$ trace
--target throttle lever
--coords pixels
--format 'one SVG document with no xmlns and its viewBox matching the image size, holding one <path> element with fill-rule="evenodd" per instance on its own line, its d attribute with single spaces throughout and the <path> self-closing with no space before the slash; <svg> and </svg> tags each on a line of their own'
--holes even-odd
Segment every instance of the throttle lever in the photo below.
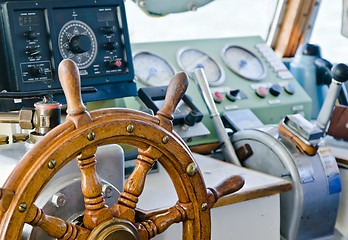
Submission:
<svg viewBox="0 0 348 240">
<path fill-rule="evenodd" d="M 224 156 L 227 161 L 237 165 L 241 166 L 240 162 L 236 154 L 233 146 L 223 124 L 218 111 L 214 103 L 205 73 L 202 68 L 196 68 L 193 73 L 195 79 L 199 88 L 201 94 L 207 107 L 214 125 L 216 132 L 221 143 L 225 143 L 222 147 Z"/>
<path fill-rule="evenodd" d="M 320 111 L 316 121 L 316 125 L 323 131 L 327 130 L 326 129 L 332 113 L 332 111 L 336 101 L 342 85 L 342 83 L 348 80 L 348 67 L 346 64 L 340 63 L 338 64 L 337 64 L 332 68 L 331 73 L 333 77 L 329 90 L 322 107 Z"/>
<path fill-rule="evenodd" d="M 318 149 L 318 145 L 326 131 L 327 126 L 329 121 L 331 117 L 332 111 L 334 106 L 342 84 L 344 82 L 348 79 L 348 66 L 341 63 L 334 66 L 331 71 L 333 79 L 326 97 L 317 119 L 314 124 L 308 121 L 302 116 L 299 114 L 295 114 L 286 116 L 284 120 L 280 122 L 279 127 L 279 135 L 286 137 L 295 143 L 300 150 L 311 156 L 315 155 Z"/>
</svg>

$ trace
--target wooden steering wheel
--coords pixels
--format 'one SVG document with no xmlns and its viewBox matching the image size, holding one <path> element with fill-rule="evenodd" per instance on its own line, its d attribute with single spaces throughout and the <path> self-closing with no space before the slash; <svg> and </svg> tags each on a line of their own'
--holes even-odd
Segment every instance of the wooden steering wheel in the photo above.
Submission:
<svg viewBox="0 0 348 240">
<path fill-rule="evenodd" d="M 59 67 L 59 77 L 67 99 L 68 109 L 68 116 L 65 122 L 56 127 L 37 143 L 24 157 L 8 178 L 0 192 L 0 240 L 20 239 L 24 223 L 41 228 L 51 237 L 59 239 L 98 239 L 102 240 L 119 239 L 150 239 L 166 230 L 173 223 L 183 222 L 183 240 L 210 239 L 210 209 L 221 196 L 234 192 L 243 186 L 244 180 L 239 176 L 233 176 L 217 187 L 206 189 L 204 181 L 188 147 L 172 129 L 172 114 L 187 88 L 188 82 L 186 73 L 178 73 L 170 82 L 164 104 L 155 117 L 142 112 L 126 109 L 102 109 L 88 113 L 81 99 L 79 74 L 76 66 L 71 60 L 63 60 Z M 46 215 L 43 210 L 35 206 L 34 202 L 46 184 L 62 167 L 75 158 L 81 171 L 81 188 L 84 196 L 85 208 L 82 226 L 74 225 L 54 216 Z M 116 203 L 110 209 L 106 206 L 99 177 L 96 172 L 96 162 L 95 153 L 98 146 L 114 143 L 122 143 L 137 147 L 139 151 L 135 169 L 125 183 L 124 190 Z M 146 176 L 156 160 L 161 164 L 171 178 L 177 193 L 178 199 L 177 203 L 168 209 L 156 210 L 145 212 L 136 208 L 139 197 L 143 190 Z"/>
</svg>

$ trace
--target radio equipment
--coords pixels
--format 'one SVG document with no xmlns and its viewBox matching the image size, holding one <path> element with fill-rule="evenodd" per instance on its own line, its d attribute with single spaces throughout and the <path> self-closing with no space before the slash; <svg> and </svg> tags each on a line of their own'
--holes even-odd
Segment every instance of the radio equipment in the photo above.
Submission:
<svg viewBox="0 0 348 240">
<path fill-rule="evenodd" d="M 34 91 L 50 94 L 61 88 L 57 75 L 57 69 L 59 62 L 63 59 L 69 58 L 77 64 L 81 77 L 82 89 L 93 86 L 97 93 L 88 93 L 83 96 L 83 101 L 91 101 L 137 95 L 135 82 L 133 81 L 134 75 L 130 45 L 123 0 L 113 0 L 93 1 L 89 0 L 79 1 L 47 1 L 9 1 L 1 3 L 1 25 L 0 30 L 1 34 L 0 55 L 0 90 L 7 92 L 21 93 L 24 97 Z M 63 95 L 58 90 L 58 95 L 53 99 L 65 102 Z M 7 104 L 4 110 L 17 109 L 15 102 L 14 104 Z M 21 103 L 19 108 L 23 106 L 23 101 Z"/>
</svg>

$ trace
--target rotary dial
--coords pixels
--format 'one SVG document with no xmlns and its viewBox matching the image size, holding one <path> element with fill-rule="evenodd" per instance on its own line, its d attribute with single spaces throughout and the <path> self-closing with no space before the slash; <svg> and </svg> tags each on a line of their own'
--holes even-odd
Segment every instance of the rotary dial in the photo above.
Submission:
<svg viewBox="0 0 348 240">
<path fill-rule="evenodd" d="M 94 33 L 90 27 L 86 23 L 77 20 L 73 20 L 66 23 L 62 28 L 59 34 L 58 38 L 58 42 L 59 50 L 61 54 L 64 59 L 70 59 L 74 61 L 81 70 L 88 67 L 92 64 L 96 57 L 97 53 L 97 42 L 96 37 Z"/>
</svg>

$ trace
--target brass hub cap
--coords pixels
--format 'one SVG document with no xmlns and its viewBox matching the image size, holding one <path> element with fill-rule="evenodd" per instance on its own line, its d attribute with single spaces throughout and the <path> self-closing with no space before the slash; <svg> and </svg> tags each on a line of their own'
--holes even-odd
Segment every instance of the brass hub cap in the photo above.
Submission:
<svg viewBox="0 0 348 240">
<path fill-rule="evenodd" d="M 135 227 L 129 222 L 125 220 L 117 219 L 112 219 L 101 223 L 95 228 L 93 230 L 87 239 L 90 240 L 140 240 L 139 234 L 138 233 Z"/>
</svg>

